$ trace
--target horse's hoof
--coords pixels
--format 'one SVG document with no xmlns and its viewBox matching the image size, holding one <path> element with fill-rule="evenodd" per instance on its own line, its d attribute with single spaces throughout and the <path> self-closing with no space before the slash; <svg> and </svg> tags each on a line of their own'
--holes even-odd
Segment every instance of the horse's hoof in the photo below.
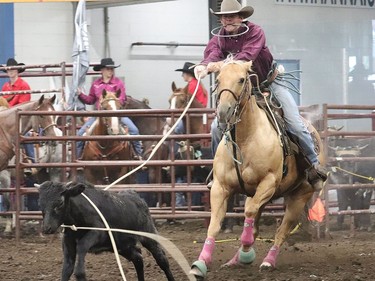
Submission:
<svg viewBox="0 0 375 281">
<path fill-rule="evenodd" d="M 207 274 L 207 267 L 204 261 L 198 260 L 192 264 L 192 265 L 191 269 L 189 273 L 190 274 L 195 276 L 197 280 L 204 280 Z"/>
<path fill-rule="evenodd" d="M 274 268 L 271 263 L 267 262 L 263 262 L 260 266 L 260 271 L 270 271 L 274 269 Z"/>
<path fill-rule="evenodd" d="M 246 252 L 244 252 L 241 248 L 239 251 L 239 262 L 243 264 L 248 264 L 252 263 L 255 259 L 256 258 L 256 254 L 254 248 L 251 248 L 250 251 Z"/>
</svg>

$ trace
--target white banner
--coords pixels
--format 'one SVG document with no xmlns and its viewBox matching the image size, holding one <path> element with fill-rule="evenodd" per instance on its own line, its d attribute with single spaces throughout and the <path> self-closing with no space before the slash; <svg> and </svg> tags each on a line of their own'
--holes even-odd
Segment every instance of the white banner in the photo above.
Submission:
<svg viewBox="0 0 375 281">
<path fill-rule="evenodd" d="M 284 5 L 298 5 L 303 6 L 324 7 L 330 7 L 351 8 L 360 8 L 375 9 L 375 0 L 275 0 L 275 4 Z"/>
</svg>

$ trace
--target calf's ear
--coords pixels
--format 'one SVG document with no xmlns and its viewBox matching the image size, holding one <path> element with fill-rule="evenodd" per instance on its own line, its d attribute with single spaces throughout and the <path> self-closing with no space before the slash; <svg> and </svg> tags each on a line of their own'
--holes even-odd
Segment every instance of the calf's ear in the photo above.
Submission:
<svg viewBox="0 0 375 281">
<path fill-rule="evenodd" d="M 64 195 L 66 195 L 72 197 L 76 196 L 80 194 L 85 190 L 86 186 L 84 183 L 71 183 L 71 182 L 66 184 L 66 190 L 64 191 Z"/>
</svg>

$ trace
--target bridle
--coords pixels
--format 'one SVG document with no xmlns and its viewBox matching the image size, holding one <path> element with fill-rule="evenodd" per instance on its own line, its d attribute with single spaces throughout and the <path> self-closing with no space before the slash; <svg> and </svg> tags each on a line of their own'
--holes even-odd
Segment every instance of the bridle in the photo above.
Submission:
<svg viewBox="0 0 375 281">
<path fill-rule="evenodd" d="M 37 133 L 43 136 L 46 136 L 46 132 L 49 128 L 53 127 L 57 127 L 57 124 L 55 122 L 51 123 L 44 127 L 43 125 L 42 127 L 42 122 L 38 122 L 38 129 L 39 129 Z M 34 110 L 36 111 L 39 111 L 41 108 L 43 104 L 38 105 Z M 42 119 L 46 116 L 39 116 L 41 117 L 37 117 Z"/>
<path fill-rule="evenodd" d="M 234 108 L 231 115 L 227 120 L 231 120 L 234 115 L 236 117 L 235 118 L 234 122 L 227 121 L 227 125 L 225 130 L 224 132 L 230 131 L 235 125 L 236 124 L 241 121 L 241 116 L 252 94 L 251 88 L 250 77 L 256 74 L 251 74 L 247 75 L 243 82 L 243 86 L 239 95 L 237 96 L 235 92 L 230 89 L 226 88 L 220 90 L 217 95 L 216 106 L 217 107 L 220 101 L 221 96 L 224 92 L 228 92 L 231 94 L 235 101 Z M 214 91 L 218 89 L 219 85 L 220 84 L 217 84 Z M 244 105 L 240 111 L 240 108 L 241 104 L 245 104 Z"/>
<path fill-rule="evenodd" d="M 117 109 L 121 109 L 122 107 L 120 103 L 118 98 L 107 98 L 103 99 L 100 103 L 100 109 L 105 110 L 106 110 L 104 106 L 102 105 L 106 102 L 113 101 L 115 101 L 116 104 L 120 104 L 119 108 Z M 104 123 L 105 127 L 106 126 L 108 134 L 111 135 L 111 133 L 110 126 L 108 120 L 112 117 L 104 117 L 105 122 Z"/>
</svg>

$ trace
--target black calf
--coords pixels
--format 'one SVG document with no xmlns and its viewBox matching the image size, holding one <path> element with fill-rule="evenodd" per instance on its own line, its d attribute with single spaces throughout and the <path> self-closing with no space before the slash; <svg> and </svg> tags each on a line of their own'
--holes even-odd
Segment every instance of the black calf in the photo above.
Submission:
<svg viewBox="0 0 375 281">
<path fill-rule="evenodd" d="M 101 228 L 105 227 L 100 217 L 93 207 L 81 194 L 84 190 L 85 195 L 95 204 L 102 213 L 111 228 L 125 229 L 153 233 L 157 232 L 146 204 L 134 191 L 127 191 L 116 194 L 96 189 L 87 183 L 79 183 L 63 184 L 48 181 L 39 186 L 40 200 L 40 206 L 43 213 L 43 233 L 50 234 L 55 233 L 61 224 Z M 114 251 L 107 232 L 90 230 L 80 230 L 76 231 L 66 228 L 64 232 L 63 247 L 64 258 L 61 281 L 68 281 L 73 272 L 79 281 L 87 280 L 85 272 L 85 257 L 88 252 L 98 253 L 105 251 Z M 114 238 L 120 254 L 133 263 L 139 280 L 144 281 L 144 266 L 141 251 L 136 245 L 138 241 L 151 252 L 157 263 L 167 276 L 168 281 L 173 281 L 174 278 L 170 270 L 168 261 L 164 252 L 159 244 L 155 241 L 146 237 L 113 232 Z"/>
</svg>

